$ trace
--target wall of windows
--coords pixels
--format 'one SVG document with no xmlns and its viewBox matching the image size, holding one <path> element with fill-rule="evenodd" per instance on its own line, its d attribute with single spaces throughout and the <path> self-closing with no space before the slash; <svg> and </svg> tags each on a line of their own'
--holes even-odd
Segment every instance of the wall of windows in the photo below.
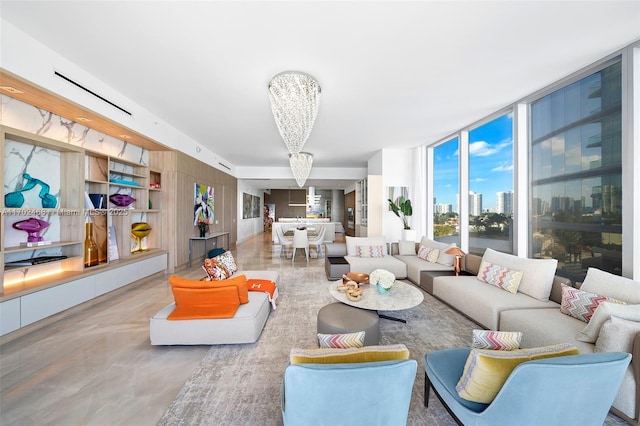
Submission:
<svg viewBox="0 0 640 426">
<path fill-rule="evenodd" d="M 431 146 L 428 151 L 433 168 L 428 171 L 433 200 L 433 237 L 437 240 L 456 243 L 467 252 L 482 255 L 487 247 L 532 258 L 554 258 L 558 260 L 558 274 L 576 281 L 583 280 L 589 267 L 595 267 L 615 274 L 628 276 L 640 266 L 635 256 L 631 257 L 633 228 L 638 221 L 624 212 L 626 233 L 623 238 L 623 208 L 632 209 L 634 199 L 640 198 L 640 188 L 630 187 L 631 181 L 638 173 L 636 164 L 624 159 L 639 149 L 632 130 L 639 126 L 624 105 L 639 104 L 633 97 L 637 92 L 626 89 L 640 71 L 622 63 L 626 54 L 630 58 L 634 49 L 628 48 L 618 57 L 613 56 L 572 77 L 567 78 L 515 104 L 503 114 L 480 121 Z M 519 118 L 515 123 L 512 112 L 517 108 Z M 459 191 L 468 192 L 461 204 Z M 623 240 L 627 250 L 623 257 Z M 623 192 L 623 179 L 627 186 Z"/>
<path fill-rule="evenodd" d="M 621 63 L 617 62 L 574 83 L 555 91 L 531 104 L 531 152 L 530 159 L 531 181 L 531 211 L 529 253 L 532 258 L 558 258 L 558 274 L 578 281 L 585 276 L 587 268 L 592 266 L 620 275 L 622 271 L 622 206 L 621 73 Z"/>
</svg>

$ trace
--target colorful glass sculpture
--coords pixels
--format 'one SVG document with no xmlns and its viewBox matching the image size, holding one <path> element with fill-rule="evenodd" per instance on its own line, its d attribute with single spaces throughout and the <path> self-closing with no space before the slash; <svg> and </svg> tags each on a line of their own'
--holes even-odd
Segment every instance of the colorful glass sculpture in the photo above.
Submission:
<svg viewBox="0 0 640 426">
<path fill-rule="evenodd" d="M 40 185 L 41 189 L 39 195 L 43 208 L 55 208 L 57 205 L 57 198 L 53 195 L 49 193 L 50 189 L 50 186 L 41 180 L 36 178 L 32 178 L 29 174 L 25 173 L 22 175 L 27 181 L 23 187 L 17 191 L 9 193 L 5 195 L 5 206 L 11 208 L 19 208 L 23 206 L 24 202 L 24 197 L 22 193 L 34 188 L 36 185 Z"/>
<path fill-rule="evenodd" d="M 50 224 L 42 219 L 34 218 L 29 218 L 24 220 L 16 222 L 11 226 L 14 228 L 28 233 L 27 242 L 39 242 L 45 239 L 39 234 L 43 229 L 48 228 Z"/>
<path fill-rule="evenodd" d="M 110 195 L 109 200 L 115 205 L 119 207 L 126 207 L 130 205 L 134 202 L 136 201 L 136 199 L 128 194 L 123 194 L 118 193 Z"/>
<path fill-rule="evenodd" d="M 148 223 L 142 222 L 136 222 L 131 225 L 131 235 L 137 239 L 137 248 L 131 252 L 134 253 L 138 253 L 143 252 L 149 250 L 142 248 L 142 239 L 149 235 L 152 229 Z"/>
</svg>

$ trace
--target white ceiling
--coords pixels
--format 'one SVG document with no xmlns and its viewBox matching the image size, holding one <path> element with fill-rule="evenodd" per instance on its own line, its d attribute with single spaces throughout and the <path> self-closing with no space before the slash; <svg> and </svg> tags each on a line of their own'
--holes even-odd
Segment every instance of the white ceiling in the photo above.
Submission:
<svg viewBox="0 0 640 426">
<path fill-rule="evenodd" d="M 271 178 L 268 168 L 288 167 L 287 151 L 276 128 L 270 109 L 267 86 L 273 75 L 286 70 L 301 70 L 314 76 L 323 88 L 318 119 L 304 150 L 314 154 L 314 167 L 366 167 L 367 160 L 381 148 L 406 148 L 434 142 L 595 61 L 640 38 L 640 1 L 389 1 L 255 1 L 0 1 L 1 16 L 177 129 L 237 166 L 239 171 L 260 168 L 261 178 Z M 258 184 L 265 187 L 297 187 L 292 179 L 269 180 Z M 340 186 L 346 183 L 316 181 L 316 186 Z"/>
</svg>

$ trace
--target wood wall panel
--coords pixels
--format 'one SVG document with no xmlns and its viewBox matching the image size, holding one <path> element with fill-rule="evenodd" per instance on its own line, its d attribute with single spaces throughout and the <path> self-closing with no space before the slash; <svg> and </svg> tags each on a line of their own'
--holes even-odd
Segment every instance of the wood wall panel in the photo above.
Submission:
<svg viewBox="0 0 640 426">
<path fill-rule="evenodd" d="M 270 194 L 265 193 L 264 204 L 275 204 L 275 213 L 276 221 L 282 217 L 294 218 L 299 217 L 306 218 L 306 206 L 292 207 L 289 206 L 289 202 L 296 203 L 306 203 L 306 189 L 281 190 L 277 189 L 272 189 Z"/>
<path fill-rule="evenodd" d="M 237 179 L 196 159 L 179 152 L 155 152 L 152 157 L 154 166 L 163 170 L 163 188 L 167 188 L 168 199 L 166 204 L 167 222 L 170 230 L 168 234 L 173 240 L 171 244 L 169 264 L 175 268 L 181 268 L 188 265 L 189 236 L 197 236 L 197 228 L 193 226 L 194 183 L 203 184 L 214 187 L 214 221 L 218 221 L 210 226 L 211 232 L 229 232 L 229 243 L 233 248 L 237 239 L 236 219 L 237 213 Z M 193 242 L 193 253 L 194 265 L 203 258 L 205 254 L 204 243 L 200 242 Z M 221 238 L 219 242 L 226 245 L 226 239 Z M 207 246 L 211 249 L 211 240 Z M 165 174 L 167 183 L 165 184 Z"/>
</svg>

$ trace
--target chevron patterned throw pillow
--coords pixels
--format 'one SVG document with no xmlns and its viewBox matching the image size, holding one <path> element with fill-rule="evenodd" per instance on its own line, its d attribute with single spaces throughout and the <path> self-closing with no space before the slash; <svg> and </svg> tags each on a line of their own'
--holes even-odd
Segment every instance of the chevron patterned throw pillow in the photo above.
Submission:
<svg viewBox="0 0 640 426">
<path fill-rule="evenodd" d="M 364 347 L 365 330 L 359 332 L 340 334 L 328 334 L 318 333 L 318 340 L 320 348 L 360 348 Z"/>
<path fill-rule="evenodd" d="M 522 336 L 521 332 L 498 331 L 486 330 L 473 330 L 472 339 L 472 348 L 479 349 L 501 350 L 505 350 L 509 351 L 519 349 Z"/>
<path fill-rule="evenodd" d="M 585 322 L 588 323 L 601 302 L 605 301 L 622 304 L 626 304 L 624 301 L 580 290 L 566 285 L 562 285 L 561 312 Z"/>
<path fill-rule="evenodd" d="M 477 277 L 478 280 L 486 282 L 489 284 L 496 286 L 513 294 L 517 293 L 518 288 L 521 282 L 523 276 L 523 272 L 518 270 L 513 270 L 506 267 L 488 262 L 489 261 L 482 260 Z"/>
</svg>

